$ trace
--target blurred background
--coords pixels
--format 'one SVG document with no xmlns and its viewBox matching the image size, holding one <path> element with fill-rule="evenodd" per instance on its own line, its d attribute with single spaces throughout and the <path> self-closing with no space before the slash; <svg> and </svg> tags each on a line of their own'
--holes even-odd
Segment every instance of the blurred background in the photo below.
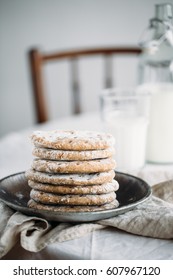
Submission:
<svg viewBox="0 0 173 280">
<path fill-rule="evenodd" d="M 160 0 L 95 0 L 88 0 L 86 1 L 76 0 L 0 0 L 0 105 L 0 138 L 10 132 L 23 129 L 32 126 L 35 122 L 35 116 L 29 67 L 28 56 L 28 50 L 36 46 L 44 52 L 54 50 L 59 51 L 79 48 L 124 45 L 137 45 L 144 29 L 147 27 L 149 19 L 154 16 L 154 8 L 155 4 L 164 3 L 168 1 Z M 68 85 L 69 81 L 67 65 L 64 63 L 61 70 L 52 66 L 46 69 L 48 75 L 47 86 L 50 87 L 52 103 L 52 117 L 62 117 L 70 115 L 70 95 L 68 91 Z M 81 74 L 83 81 L 83 89 L 84 93 L 82 99 L 84 111 L 96 110 L 98 106 L 98 95 L 102 88 L 100 74 L 101 69 L 100 65 L 101 61 L 97 58 L 91 72 L 91 70 L 81 70 Z M 135 76 L 129 68 L 124 66 L 122 61 L 120 67 L 119 75 L 115 82 L 124 85 L 132 85 L 136 83 Z M 87 84 L 92 84 L 94 88 L 87 90 Z M 52 101 L 54 96 L 56 96 L 56 102 Z M 84 61 L 83 64 L 88 64 L 88 61 Z"/>
</svg>

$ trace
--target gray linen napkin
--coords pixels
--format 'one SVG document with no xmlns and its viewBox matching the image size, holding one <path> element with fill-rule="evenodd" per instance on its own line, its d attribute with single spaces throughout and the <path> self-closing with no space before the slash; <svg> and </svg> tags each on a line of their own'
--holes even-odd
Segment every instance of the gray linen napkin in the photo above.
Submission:
<svg viewBox="0 0 173 280">
<path fill-rule="evenodd" d="M 81 237 L 93 231 L 101 229 L 109 226 L 123 230 L 129 233 L 156 238 L 171 239 L 173 238 L 173 179 L 156 185 L 152 187 L 152 195 L 150 199 L 139 205 L 134 209 L 123 214 L 111 218 L 90 223 L 73 224 L 67 223 L 60 223 L 52 224 L 43 219 L 37 217 L 27 216 L 19 212 L 15 212 L 2 202 L 0 202 L 0 258 L 7 254 L 19 240 L 22 247 L 27 250 L 33 252 L 38 252 L 50 244 L 58 242 L 62 242 Z"/>
</svg>

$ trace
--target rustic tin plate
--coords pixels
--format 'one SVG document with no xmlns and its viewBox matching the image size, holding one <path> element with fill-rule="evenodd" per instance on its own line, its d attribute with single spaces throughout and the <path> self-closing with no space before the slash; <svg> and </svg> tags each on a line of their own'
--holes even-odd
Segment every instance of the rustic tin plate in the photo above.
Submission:
<svg viewBox="0 0 173 280">
<path fill-rule="evenodd" d="M 120 204 L 118 208 L 112 209 L 93 212 L 75 212 L 71 213 L 65 212 L 57 212 L 42 210 L 38 210 L 32 209 L 27 206 L 27 203 L 29 199 L 30 188 L 28 185 L 26 177 L 24 172 L 11 175 L 0 180 L 0 199 L 10 207 L 23 213 L 32 216 L 36 216 L 44 218 L 49 221 L 75 222 L 88 222 L 112 217 L 126 212 L 132 209 L 139 204 L 144 202 L 150 197 L 151 193 L 151 189 L 149 185 L 144 181 L 139 178 L 124 173 L 116 172 L 116 179 L 119 183 L 120 187 L 118 191 L 116 192 L 118 200 Z"/>
</svg>

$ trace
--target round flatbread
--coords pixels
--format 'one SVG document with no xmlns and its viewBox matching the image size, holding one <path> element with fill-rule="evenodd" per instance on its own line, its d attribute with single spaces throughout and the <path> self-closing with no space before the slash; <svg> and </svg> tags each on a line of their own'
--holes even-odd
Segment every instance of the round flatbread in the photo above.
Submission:
<svg viewBox="0 0 173 280">
<path fill-rule="evenodd" d="M 116 166 L 115 160 L 111 158 L 107 158 L 109 159 L 94 160 L 82 161 L 54 161 L 38 159 L 34 159 L 32 164 L 31 166 L 33 170 L 49 173 L 90 173 L 103 172 L 111 170 L 115 168 Z"/>
<path fill-rule="evenodd" d="M 31 135 L 31 139 L 34 145 L 39 147 L 43 147 L 56 149 L 63 150 L 72 150 L 81 151 L 103 149 L 109 148 L 109 147 L 114 145 L 115 141 L 113 136 L 111 134 L 92 131 L 85 131 L 87 130 L 82 131 L 72 130 L 53 130 L 51 131 L 36 131 Z"/>
<path fill-rule="evenodd" d="M 30 198 L 31 198 L 37 202 L 39 202 L 45 204 L 51 204 L 70 205 L 101 205 L 112 202 L 116 197 L 116 196 L 115 192 L 111 192 L 106 194 L 88 195 L 61 195 L 43 192 L 32 189 L 30 193 Z"/>
<path fill-rule="evenodd" d="M 47 184 L 40 183 L 33 181 L 29 180 L 28 183 L 29 186 L 34 189 L 46 192 L 58 194 L 101 194 L 108 193 L 113 191 L 117 191 L 119 189 L 119 185 L 117 181 L 116 180 L 112 180 L 112 182 L 103 184 L 101 185 L 97 185 L 79 186 L 66 186 L 58 185 L 60 186 Z"/>
<path fill-rule="evenodd" d="M 67 161 L 76 160 L 88 160 L 99 159 L 108 158 L 114 155 L 115 153 L 115 149 L 112 147 L 106 149 L 100 150 L 95 150 L 77 151 L 73 151 L 57 150 L 49 148 L 34 147 L 33 150 L 33 154 L 34 156 L 42 159 L 59 160 L 69 160 Z"/>
<path fill-rule="evenodd" d="M 48 183 L 57 185 L 98 185 L 106 183 L 111 182 L 115 176 L 115 172 L 113 170 L 105 172 L 96 173 L 84 174 L 83 173 L 79 174 L 59 174 L 47 173 L 36 171 L 32 169 L 31 169 L 25 172 L 25 174 L 27 179 L 43 183 Z"/>
<path fill-rule="evenodd" d="M 54 205 L 48 205 L 42 204 L 37 202 L 32 199 L 31 198 L 28 202 L 28 207 L 38 210 L 48 211 L 55 212 L 93 212 L 107 210 L 117 208 L 119 205 L 118 201 L 116 199 L 111 202 L 112 203 L 107 203 L 103 205 L 99 206 L 68 206 L 62 205 L 64 206 Z"/>
</svg>

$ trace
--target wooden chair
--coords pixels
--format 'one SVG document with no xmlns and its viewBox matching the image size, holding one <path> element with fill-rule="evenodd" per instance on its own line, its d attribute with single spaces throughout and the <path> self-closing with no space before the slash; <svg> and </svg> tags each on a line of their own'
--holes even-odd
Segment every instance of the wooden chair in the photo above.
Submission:
<svg viewBox="0 0 173 280">
<path fill-rule="evenodd" d="M 61 52 L 43 53 L 38 49 L 31 49 L 29 52 L 29 57 L 31 74 L 31 78 L 33 90 L 36 113 L 37 118 L 36 122 L 40 123 L 48 121 L 49 117 L 47 105 L 44 94 L 45 94 L 43 72 L 43 68 L 48 62 L 64 60 L 68 60 L 71 64 L 71 73 L 73 101 L 73 113 L 76 114 L 81 113 L 81 107 L 79 102 L 80 98 L 80 94 L 79 90 L 80 88 L 80 84 L 78 78 L 79 69 L 78 68 L 78 61 L 83 57 L 99 56 L 103 56 L 105 61 L 104 65 L 105 69 L 104 71 L 105 75 L 104 80 L 104 88 L 109 88 L 113 86 L 112 79 L 112 57 L 122 55 L 136 56 L 141 53 L 141 49 L 137 47 L 110 47 L 105 48 L 83 49 L 65 51 Z"/>
</svg>

